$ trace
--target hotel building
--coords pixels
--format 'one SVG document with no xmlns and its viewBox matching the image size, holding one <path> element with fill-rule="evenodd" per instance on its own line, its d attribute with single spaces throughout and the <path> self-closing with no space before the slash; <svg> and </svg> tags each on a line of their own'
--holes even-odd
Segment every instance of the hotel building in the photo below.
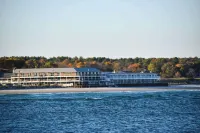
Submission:
<svg viewBox="0 0 200 133">
<path fill-rule="evenodd" d="M 3 84 L 11 84 L 14 86 L 52 86 L 73 87 L 90 87 L 111 86 L 126 86 L 151 85 L 162 85 L 159 83 L 160 77 L 155 73 L 146 73 L 140 72 L 142 73 L 122 72 L 102 72 L 99 70 L 95 68 L 35 68 L 33 69 L 14 69 L 11 78 L 0 78 L 0 83 Z"/>
<path fill-rule="evenodd" d="M 107 86 L 126 86 L 143 85 L 151 85 L 155 84 L 154 85 L 158 83 L 160 79 L 160 75 L 159 77 L 158 74 L 154 73 L 146 73 L 140 72 L 142 73 L 123 72 L 123 71 L 121 72 L 116 72 L 118 73 L 112 72 L 102 72 L 101 75 L 102 75 L 101 77 L 101 81 L 102 85 L 103 83 Z"/>
<path fill-rule="evenodd" d="M 13 74 L 11 78 L 11 83 L 14 85 L 33 86 L 48 85 L 52 85 L 68 87 L 92 87 L 97 86 L 99 85 L 100 77 L 100 72 L 98 69 L 94 68 L 36 68 L 32 69 L 17 69 L 13 70 Z"/>
</svg>

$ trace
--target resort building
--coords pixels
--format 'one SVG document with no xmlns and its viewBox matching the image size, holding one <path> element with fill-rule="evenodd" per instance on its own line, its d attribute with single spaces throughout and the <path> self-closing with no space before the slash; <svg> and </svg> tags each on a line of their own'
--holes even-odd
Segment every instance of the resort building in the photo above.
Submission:
<svg viewBox="0 0 200 133">
<path fill-rule="evenodd" d="M 82 87 L 99 86 L 100 76 L 100 72 L 98 69 L 94 68 L 35 68 L 33 69 L 17 69 L 13 70 L 13 74 L 11 78 L 11 83 L 14 85 L 33 86 L 49 85 L 51 86 L 55 85 L 56 86 L 75 87 Z"/>
<path fill-rule="evenodd" d="M 110 86 L 114 86 L 118 87 L 123 86 L 128 86 L 153 85 L 161 85 L 161 83 L 159 83 L 160 77 L 158 74 L 154 73 L 146 72 L 136 73 L 124 71 L 120 72 L 102 72 L 99 70 L 95 68 L 34 68 L 32 69 L 14 69 L 11 77 L 9 78 L 5 78 L 5 76 L 1 78 L 0 79 L 0 84 L 4 85 L 6 84 L 10 84 L 14 86 L 50 86 L 71 87 L 91 87 Z"/>
<path fill-rule="evenodd" d="M 149 85 L 158 83 L 160 79 L 160 75 L 159 77 L 158 74 L 154 73 L 146 73 L 140 72 L 142 73 L 123 72 L 124 71 L 120 72 L 116 72 L 118 73 L 112 72 L 102 72 L 101 75 L 101 81 L 102 85 L 103 83 L 107 86 L 124 86 L 141 85 L 139 84 L 147 85 L 147 84 Z"/>
</svg>

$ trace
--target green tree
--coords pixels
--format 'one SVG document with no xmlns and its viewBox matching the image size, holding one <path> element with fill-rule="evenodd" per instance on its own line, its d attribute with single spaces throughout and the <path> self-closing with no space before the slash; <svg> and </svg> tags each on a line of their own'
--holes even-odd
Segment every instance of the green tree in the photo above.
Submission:
<svg viewBox="0 0 200 133">
<path fill-rule="evenodd" d="M 166 63 L 162 66 L 161 71 L 162 69 L 161 76 L 166 78 L 170 78 L 174 77 L 175 71 L 175 67 L 171 64 L 173 63 L 168 62 L 170 63 Z"/>
<path fill-rule="evenodd" d="M 51 68 L 53 63 L 48 61 L 47 61 L 44 66 L 46 68 Z"/>
<path fill-rule="evenodd" d="M 148 70 L 152 72 L 156 72 L 156 67 L 155 63 L 150 63 L 148 66 Z"/>
</svg>

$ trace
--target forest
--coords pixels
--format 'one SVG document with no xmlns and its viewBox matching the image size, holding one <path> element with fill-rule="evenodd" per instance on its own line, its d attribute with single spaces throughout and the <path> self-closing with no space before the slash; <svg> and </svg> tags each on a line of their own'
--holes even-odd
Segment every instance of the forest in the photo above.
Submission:
<svg viewBox="0 0 200 133">
<path fill-rule="evenodd" d="M 70 57 L 64 56 L 52 57 L 48 58 L 39 56 L 38 57 L 20 56 L 21 57 L 15 56 L 11 56 L 13 57 L 0 57 L 0 71 L 13 72 L 11 71 L 15 68 L 54 68 L 77 67 L 77 68 L 84 67 L 92 67 L 100 69 L 102 71 L 123 71 L 142 72 L 140 71 L 147 72 L 153 72 L 157 73 L 163 78 L 184 78 L 182 77 L 191 78 L 195 78 L 200 77 L 200 58 L 196 57 L 184 58 L 173 57 L 175 58 L 142 58 L 138 57 L 134 58 L 121 58 L 115 59 L 103 57 L 90 57 L 86 58 L 80 57 Z"/>
</svg>

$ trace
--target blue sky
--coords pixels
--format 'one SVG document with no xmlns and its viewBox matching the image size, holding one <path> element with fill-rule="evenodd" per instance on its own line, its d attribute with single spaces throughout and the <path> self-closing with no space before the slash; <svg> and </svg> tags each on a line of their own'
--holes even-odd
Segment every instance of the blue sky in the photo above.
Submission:
<svg viewBox="0 0 200 133">
<path fill-rule="evenodd" d="M 105 57 L 117 58 L 124 57 L 143 57 L 147 58 L 152 57 L 192 57 L 196 56 L 200 57 L 200 0 L 0 0 L 0 56 L 44 56 L 48 57 L 57 56 L 62 56 Z"/>
</svg>

